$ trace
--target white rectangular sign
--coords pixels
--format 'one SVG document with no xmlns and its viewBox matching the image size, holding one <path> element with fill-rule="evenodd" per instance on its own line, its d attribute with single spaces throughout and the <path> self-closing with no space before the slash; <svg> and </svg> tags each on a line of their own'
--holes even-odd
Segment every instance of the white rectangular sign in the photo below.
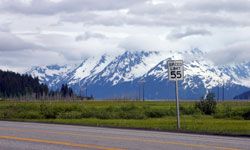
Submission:
<svg viewBox="0 0 250 150">
<path fill-rule="evenodd" d="M 168 76 L 169 80 L 173 80 L 174 81 L 179 80 L 183 80 L 184 76 L 184 71 L 183 60 L 169 60 L 168 63 Z"/>
</svg>

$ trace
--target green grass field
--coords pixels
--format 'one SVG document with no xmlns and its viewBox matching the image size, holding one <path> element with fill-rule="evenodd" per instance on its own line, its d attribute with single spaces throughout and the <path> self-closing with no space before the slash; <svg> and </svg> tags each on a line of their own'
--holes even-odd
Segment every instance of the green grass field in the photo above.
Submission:
<svg viewBox="0 0 250 150">
<path fill-rule="evenodd" d="M 118 127 L 129 128 L 135 128 L 159 130 L 170 131 L 176 131 L 175 102 L 147 102 L 125 101 L 82 101 L 72 102 L 58 101 L 54 102 L 44 101 L 28 102 L 6 101 L 0 101 L 0 119 L 3 120 L 29 121 L 40 122 L 83 125 L 96 126 Z M 227 135 L 245 135 L 250 136 L 250 120 L 243 119 L 243 115 L 250 110 L 250 102 L 246 101 L 238 102 L 240 101 L 232 101 L 228 102 L 222 102 L 218 103 L 214 114 L 210 115 L 204 115 L 200 110 L 195 107 L 194 102 L 180 102 L 181 122 L 181 130 L 185 132 L 205 133 Z"/>
</svg>

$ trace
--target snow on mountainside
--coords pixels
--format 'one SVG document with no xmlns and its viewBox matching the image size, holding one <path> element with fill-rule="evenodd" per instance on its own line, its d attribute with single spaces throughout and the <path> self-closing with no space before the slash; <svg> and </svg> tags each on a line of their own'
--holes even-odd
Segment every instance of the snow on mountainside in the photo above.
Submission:
<svg viewBox="0 0 250 150">
<path fill-rule="evenodd" d="M 98 74 L 91 79 L 95 83 L 99 81 L 109 82 L 113 85 L 115 85 L 121 82 L 126 82 L 131 81 L 143 75 L 151 68 L 155 65 L 156 65 L 158 61 L 161 57 L 158 52 L 130 52 L 128 51 L 123 54 L 117 57 L 109 64 Z"/>
<path fill-rule="evenodd" d="M 236 64 L 236 63 L 225 66 L 219 67 L 218 68 L 222 73 L 229 77 L 229 80 L 227 81 L 237 84 L 242 85 L 248 87 L 250 87 L 250 62 L 241 62 L 243 63 Z"/>
<path fill-rule="evenodd" d="M 207 60 L 205 60 L 204 56 L 205 54 L 200 51 L 196 49 L 191 51 L 186 51 L 182 53 L 173 54 L 168 56 L 167 58 L 163 60 L 153 68 L 146 74 L 143 76 L 145 77 L 149 76 L 163 80 L 168 78 L 167 61 L 170 59 L 184 59 L 185 61 L 185 78 L 183 84 L 186 84 L 186 86 L 193 87 L 198 87 L 199 82 L 198 84 L 189 79 L 195 76 L 196 76 L 202 80 L 205 87 L 209 89 L 213 87 L 218 86 L 218 84 L 229 80 L 230 76 L 225 74 L 220 70 L 211 62 Z"/>
<path fill-rule="evenodd" d="M 192 49 L 194 50 L 180 52 L 176 51 L 163 52 L 149 51 L 151 52 L 139 51 L 127 51 L 122 54 L 117 56 L 107 55 L 107 54 L 100 56 L 91 57 L 84 59 L 80 65 L 72 68 L 65 66 L 60 66 L 56 65 L 41 67 L 34 67 L 27 73 L 34 76 L 38 76 L 41 82 L 48 84 L 50 88 L 60 87 L 61 83 L 67 83 L 76 90 L 82 85 L 86 83 L 91 86 L 95 87 L 95 89 L 101 86 L 106 89 L 108 87 L 118 87 L 128 83 L 134 87 L 137 87 L 137 81 L 141 79 L 147 79 L 151 82 L 158 81 L 154 84 L 166 83 L 167 79 L 167 61 L 170 59 L 184 59 L 185 65 L 185 80 L 181 83 L 185 89 L 194 89 L 198 90 L 202 87 L 208 90 L 217 87 L 221 87 L 225 84 L 232 88 L 237 86 L 238 88 L 243 87 L 250 88 L 250 62 L 245 62 L 237 64 L 232 64 L 221 66 L 217 66 L 211 61 L 206 59 L 206 54 L 198 49 Z"/>
<path fill-rule="evenodd" d="M 68 83 L 69 85 L 80 84 L 78 83 L 83 81 L 81 80 L 87 80 L 89 79 L 100 72 L 113 60 L 115 56 L 104 54 L 104 55 L 97 57 L 91 57 L 87 58 L 79 65 L 70 72 L 64 75 L 62 81 Z"/>
<path fill-rule="evenodd" d="M 33 67 L 27 72 L 25 73 L 32 75 L 34 77 L 38 77 L 40 81 L 41 82 L 47 84 L 50 88 L 54 86 L 56 83 L 57 78 L 61 77 L 62 76 L 69 71 L 70 71 L 70 67 L 69 67 L 65 65 L 61 66 L 57 65 L 51 65 L 47 66 L 40 66 Z"/>
</svg>

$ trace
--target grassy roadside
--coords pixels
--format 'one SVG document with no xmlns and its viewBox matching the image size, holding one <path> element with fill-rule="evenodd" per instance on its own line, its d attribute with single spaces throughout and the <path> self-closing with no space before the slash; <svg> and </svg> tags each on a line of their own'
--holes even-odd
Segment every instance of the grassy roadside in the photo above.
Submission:
<svg viewBox="0 0 250 150">
<path fill-rule="evenodd" d="M 95 118 L 75 119 L 15 119 L 15 121 L 50 123 L 62 124 L 79 125 L 93 126 L 102 127 L 112 127 L 146 129 L 164 131 L 176 131 L 176 117 L 163 117 L 165 118 L 142 119 L 144 120 L 132 119 L 99 119 Z M 181 116 L 181 131 L 184 132 L 199 133 L 206 134 L 227 135 L 231 135 L 250 136 L 250 121 L 243 120 L 225 119 L 216 119 L 210 116 L 202 116 L 198 118 L 190 116 Z"/>
<path fill-rule="evenodd" d="M 100 126 L 111 127 L 134 128 L 169 131 L 176 131 L 175 107 L 174 102 L 123 102 L 57 102 L 8 102 L 4 101 L 0 103 L 0 120 L 8 120 L 25 121 L 36 122 L 53 123 L 77 125 Z M 193 107 L 194 103 L 192 102 L 181 102 L 181 127 L 183 132 L 203 133 L 225 135 L 239 135 L 250 136 L 250 120 L 244 120 L 241 116 L 243 112 L 250 110 L 250 102 L 224 102 L 218 104 L 216 113 L 211 116 L 204 115 Z"/>
</svg>

